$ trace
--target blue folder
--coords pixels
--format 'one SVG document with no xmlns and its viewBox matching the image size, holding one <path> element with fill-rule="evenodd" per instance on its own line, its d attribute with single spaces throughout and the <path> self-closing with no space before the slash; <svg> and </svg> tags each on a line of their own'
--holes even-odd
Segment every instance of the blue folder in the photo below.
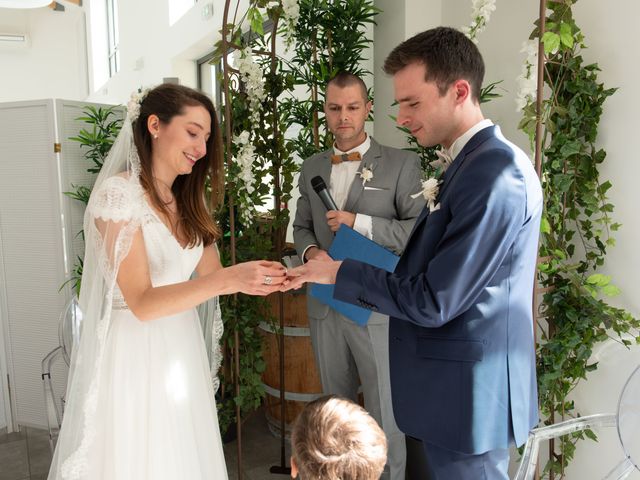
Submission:
<svg viewBox="0 0 640 480">
<path fill-rule="evenodd" d="M 343 224 L 338 230 L 328 253 L 335 260 L 343 260 L 348 258 L 364 262 L 391 272 L 395 270 L 399 257 L 390 251 L 352 229 Z M 362 326 L 367 324 L 371 311 L 355 305 L 337 300 L 333 298 L 334 285 L 313 284 L 310 291 L 312 296 Z"/>
</svg>

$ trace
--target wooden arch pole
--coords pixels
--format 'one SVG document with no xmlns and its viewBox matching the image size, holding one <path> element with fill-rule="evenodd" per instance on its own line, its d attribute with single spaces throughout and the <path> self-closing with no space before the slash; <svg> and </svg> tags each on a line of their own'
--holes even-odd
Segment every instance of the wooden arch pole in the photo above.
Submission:
<svg viewBox="0 0 640 480">
<path fill-rule="evenodd" d="M 547 0 L 540 0 L 539 19 L 538 51 L 537 74 L 536 105 L 535 144 L 534 163 L 536 172 L 540 180 L 542 175 L 542 129 L 543 121 L 542 117 L 544 86 L 545 56 L 543 38 L 546 25 L 546 8 Z M 536 327 L 538 298 L 537 281 L 534 281 L 533 302 L 533 324 L 534 340 L 537 345 L 536 332 Z M 549 447 L 549 455 L 553 456 L 554 443 L 551 439 Z M 535 479 L 539 479 L 539 465 L 535 475 Z"/>
<path fill-rule="evenodd" d="M 232 148 L 232 119 L 230 89 L 230 67 L 228 61 L 227 53 L 230 49 L 228 38 L 229 33 L 228 28 L 229 11 L 231 0 L 225 0 L 222 30 L 222 44 L 223 84 L 225 138 L 225 144 L 226 162 L 227 168 L 231 167 L 233 161 Z M 235 220 L 235 206 L 233 196 L 228 196 L 229 208 L 230 250 L 231 256 L 230 260 L 232 265 L 237 264 L 236 253 Z M 237 329 L 235 329 L 234 334 L 233 363 L 235 396 L 239 398 L 240 392 L 239 336 Z M 237 455 L 237 468 L 238 480 L 242 480 L 242 436 L 241 413 L 240 406 L 236 404 Z M 237 303 L 237 293 L 234 297 L 234 303 Z"/>
</svg>

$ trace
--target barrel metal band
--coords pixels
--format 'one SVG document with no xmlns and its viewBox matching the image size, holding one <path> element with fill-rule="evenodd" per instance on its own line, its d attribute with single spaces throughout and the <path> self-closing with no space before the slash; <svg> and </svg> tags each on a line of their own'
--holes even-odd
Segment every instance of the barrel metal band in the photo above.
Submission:
<svg viewBox="0 0 640 480">
<path fill-rule="evenodd" d="M 289 392 L 285 391 L 285 400 L 297 401 L 306 402 L 310 402 L 319 398 L 324 395 L 321 393 L 305 393 Z M 266 393 L 274 397 L 279 398 L 280 396 L 280 391 L 268 385 L 263 384 Z"/>
<path fill-rule="evenodd" d="M 284 336 L 302 337 L 306 337 L 310 336 L 310 329 L 305 327 L 284 327 L 283 332 Z M 259 323 L 259 328 L 267 332 L 271 333 L 276 334 L 276 330 L 268 323 L 263 321 Z"/>
</svg>

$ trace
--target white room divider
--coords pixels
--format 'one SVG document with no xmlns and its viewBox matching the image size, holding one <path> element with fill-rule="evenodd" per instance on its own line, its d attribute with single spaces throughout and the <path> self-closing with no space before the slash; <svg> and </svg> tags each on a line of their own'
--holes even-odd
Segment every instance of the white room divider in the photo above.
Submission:
<svg viewBox="0 0 640 480">
<path fill-rule="evenodd" d="M 86 172 L 88 164 L 79 145 L 68 138 L 77 135 L 85 123 L 78 120 L 86 103 L 52 99 L 39 101 L 0 103 L 0 337 L 0 369 L 3 398 L 9 431 L 17 430 L 21 426 L 47 428 L 41 373 L 41 360 L 58 345 L 58 317 L 71 294 L 70 286 L 61 289 L 77 256 L 83 256 L 82 238 L 76 234 L 82 229 L 83 205 L 63 195 L 73 184 L 90 186 L 94 176 Z M 52 372 L 56 394 L 60 397 L 66 387 L 67 369 L 60 362 Z"/>
</svg>

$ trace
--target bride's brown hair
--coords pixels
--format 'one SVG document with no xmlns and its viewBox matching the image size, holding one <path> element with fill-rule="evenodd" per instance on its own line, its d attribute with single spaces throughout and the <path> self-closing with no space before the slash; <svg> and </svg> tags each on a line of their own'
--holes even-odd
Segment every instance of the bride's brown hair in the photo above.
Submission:
<svg viewBox="0 0 640 480">
<path fill-rule="evenodd" d="M 212 130 L 207 142 L 206 155 L 196 162 L 191 173 L 186 175 L 178 175 L 172 186 L 172 191 L 176 199 L 178 209 L 180 233 L 185 235 L 190 247 L 202 242 L 204 246 L 210 245 L 220 237 L 221 233 L 220 229 L 212 219 L 211 214 L 222 200 L 223 190 L 223 159 L 222 136 L 214 106 L 211 100 L 203 93 L 187 87 L 174 84 L 162 84 L 149 91 L 140 105 L 140 114 L 133 126 L 135 144 L 139 155 L 141 164 L 140 183 L 148 194 L 153 206 L 169 218 L 169 211 L 159 195 L 154 182 L 152 168 L 152 138 L 147 126 L 147 120 L 150 115 L 157 115 L 162 123 L 168 124 L 174 116 L 183 114 L 185 106 L 202 106 L 210 113 Z M 207 208 L 205 198 L 205 184 L 207 174 L 211 175 L 210 212 Z"/>
</svg>

